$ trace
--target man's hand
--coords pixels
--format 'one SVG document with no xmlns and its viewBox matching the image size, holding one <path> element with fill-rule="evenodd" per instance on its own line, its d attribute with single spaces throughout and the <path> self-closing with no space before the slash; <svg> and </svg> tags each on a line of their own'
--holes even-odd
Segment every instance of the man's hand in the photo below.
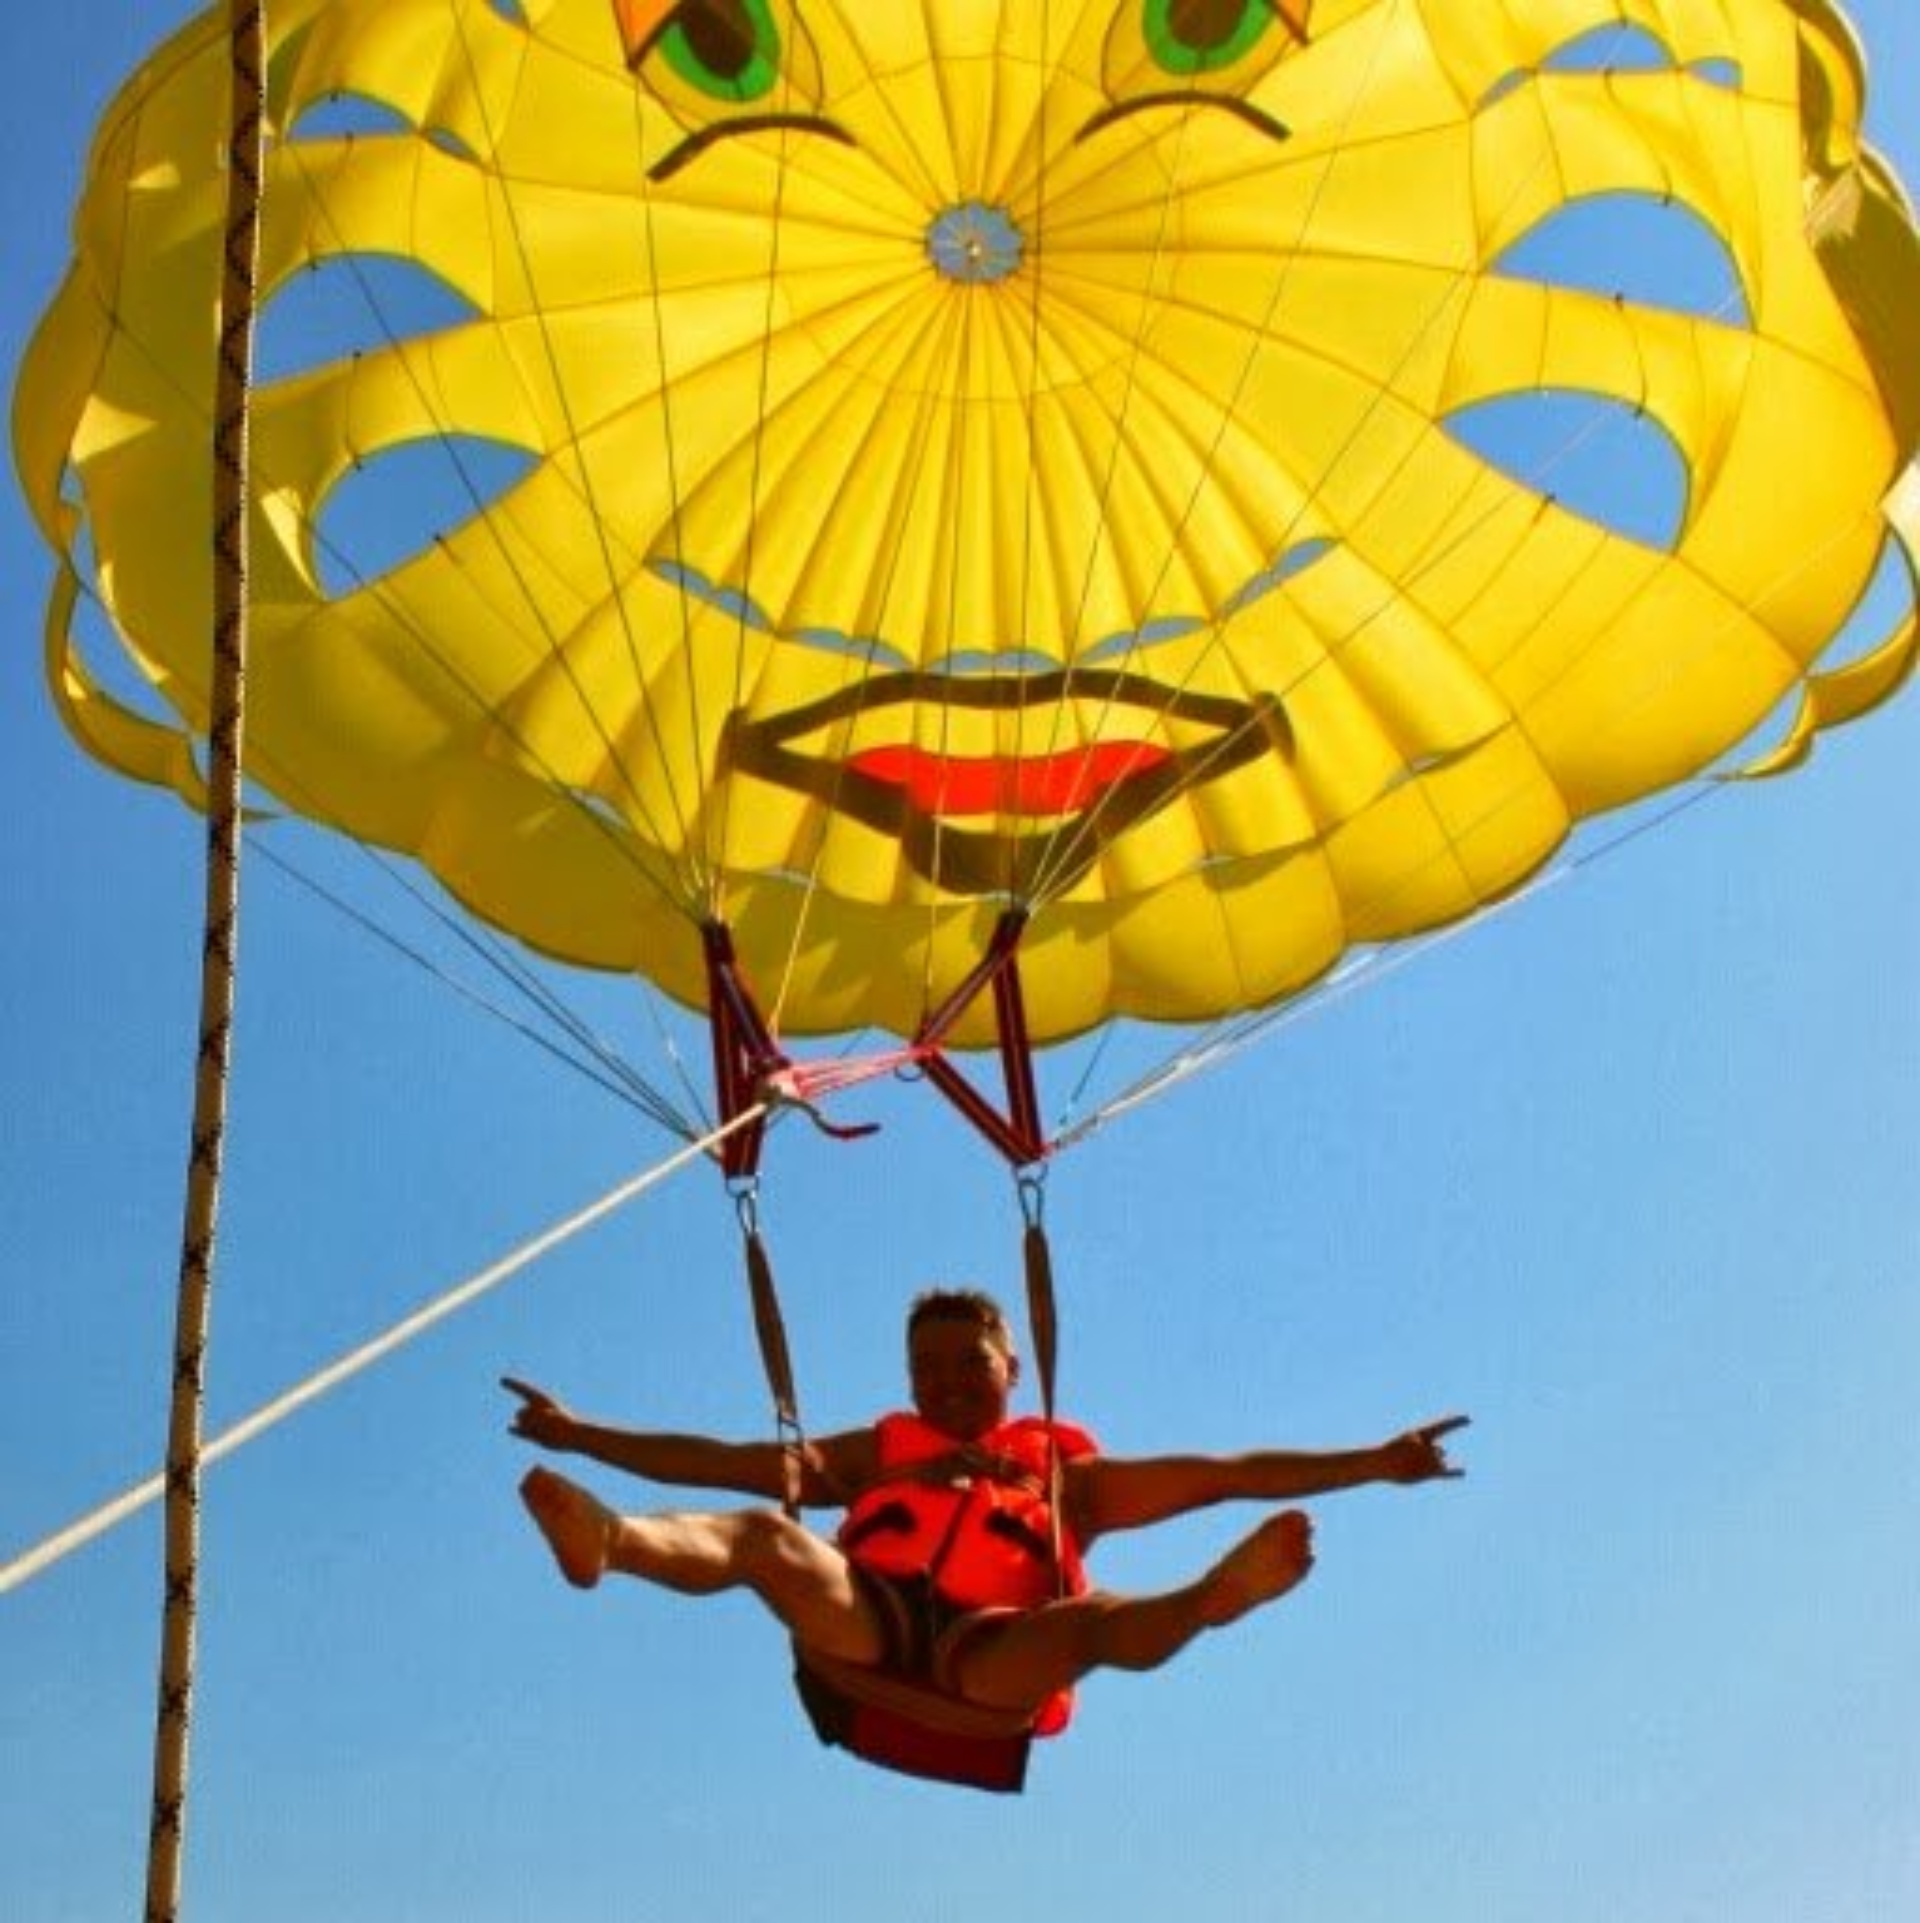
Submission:
<svg viewBox="0 0 1920 1923">
<path fill-rule="evenodd" d="M 520 1399 L 521 1405 L 514 1413 L 510 1425 L 512 1434 L 550 1449 L 566 1451 L 576 1447 L 581 1425 L 578 1419 L 557 1400 L 530 1383 L 511 1377 L 501 1377 L 501 1386 Z"/>
<path fill-rule="evenodd" d="M 1458 1479 L 1466 1472 L 1449 1464 L 1443 1438 L 1469 1424 L 1470 1417 L 1454 1415 L 1413 1428 L 1381 1445 L 1381 1480 L 1409 1484 L 1434 1479 Z"/>
</svg>

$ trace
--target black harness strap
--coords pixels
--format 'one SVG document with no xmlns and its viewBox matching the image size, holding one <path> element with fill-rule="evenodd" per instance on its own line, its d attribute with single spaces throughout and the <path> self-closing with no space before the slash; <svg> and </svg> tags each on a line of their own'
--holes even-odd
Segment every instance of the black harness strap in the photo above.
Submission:
<svg viewBox="0 0 1920 1923">
<path fill-rule="evenodd" d="M 1023 1242 L 1029 1324 L 1048 1442 L 1046 1480 L 1050 1554 L 1058 1597 L 1068 1594 L 1062 1542 L 1062 1468 L 1055 1419 L 1058 1352 L 1058 1323 L 1050 1249 L 1042 1218 L 1042 1192 L 1037 1179 L 1024 1178 L 1020 1190 L 1026 1221 Z"/>
<path fill-rule="evenodd" d="M 772 1266 L 759 1227 L 751 1187 L 736 1192 L 736 1206 L 741 1218 L 745 1262 L 757 1345 L 773 1403 L 778 1441 L 782 1449 L 782 1508 L 789 1517 L 797 1517 L 801 1510 L 807 1450 L 799 1410 L 790 1350 Z"/>
</svg>

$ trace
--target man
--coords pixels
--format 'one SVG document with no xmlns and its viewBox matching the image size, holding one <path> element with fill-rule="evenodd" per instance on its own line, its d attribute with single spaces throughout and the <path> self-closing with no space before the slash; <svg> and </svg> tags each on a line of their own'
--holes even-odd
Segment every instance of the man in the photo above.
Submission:
<svg viewBox="0 0 1920 1923">
<path fill-rule="evenodd" d="M 1376 1482 L 1414 1483 L 1457 1476 L 1442 1443 L 1467 1417 L 1444 1417 L 1369 1448 L 1329 1452 L 1262 1450 L 1231 1456 L 1104 1457 L 1077 1427 L 1008 1417 L 1020 1365 L 1004 1314 L 980 1291 L 936 1291 L 914 1303 L 907 1329 L 913 1412 L 809 1443 L 799 1475 L 800 1503 L 849 1509 L 838 1540 L 830 1542 L 775 1507 L 621 1515 L 570 1480 L 538 1466 L 522 1482 L 522 1496 L 568 1581 L 589 1588 L 611 1570 L 694 1596 L 747 1587 L 792 1634 L 801 1654 L 911 1677 L 979 1708 L 1030 1713 L 1043 1733 L 1064 1723 L 1068 1690 L 1093 1669 L 1152 1670 L 1203 1631 L 1223 1626 L 1287 1593 L 1312 1566 L 1310 1522 L 1297 1508 L 1271 1515 L 1188 1586 L 1130 1597 L 1086 1588 L 1080 1554 L 1099 1537 L 1235 1499 L 1286 1502 Z M 651 1481 L 779 1500 L 787 1489 L 788 1461 L 782 1444 L 616 1429 L 581 1419 L 529 1383 L 504 1382 L 521 1400 L 512 1432 L 553 1451 L 580 1454 Z M 1057 1474 L 1058 1513 L 1047 1492 Z"/>
</svg>

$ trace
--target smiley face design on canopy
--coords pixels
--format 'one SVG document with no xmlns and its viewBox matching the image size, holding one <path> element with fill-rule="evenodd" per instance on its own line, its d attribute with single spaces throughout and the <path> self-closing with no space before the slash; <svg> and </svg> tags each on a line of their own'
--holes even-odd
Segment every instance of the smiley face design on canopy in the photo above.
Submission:
<svg viewBox="0 0 1920 1923">
<path fill-rule="evenodd" d="M 1269 1003 L 1316 979 L 1344 952 L 1464 916 L 1533 874 L 1578 820 L 1696 775 L 1801 689 L 1794 739 L 1891 691 L 1912 659 L 1911 597 L 1878 650 L 1834 673 L 1821 657 L 1911 532 L 1920 384 L 1920 250 L 1897 186 L 1862 141 L 1860 56 L 1824 0 L 1048 0 L 284 0 L 273 8 L 264 260 L 267 336 L 304 282 L 407 263 L 443 311 L 397 302 L 352 346 L 310 342 L 256 386 L 252 771 L 282 805 L 423 861 L 472 909 L 540 949 L 701 998 L 700 923 L 724 920 L 796 1031 L 915 1025 L 1017 907 L 1035 1037 L 1072 1034 L 1118 1014 L 1190 1020 Z M 20 466 L 47 534 L 90 581 L 131 662 L 190 728 L 205 727 L 209 454 L 226 46 L 212 14 L 161 49 L 110 110 L 91 160 L 73 270 L 32 346 L 15 403 Z M 329 564 L 357 477 L 425 448 L 461 476 L 465 504 L 401 555 L 348 575 Z M 1487 429 L 1572 402 L 1665 477 L 1655 513 L 1522 464 Z M 173 733 L 108 695 L 65 626 L 71 574 L 51 624 L 56 694 L 81 737 L 124 768 L 195 787 Z M 1687 234 L 1720 275 L 1711 297 L 1608 284 L 1651 221 Z"/>
</svg>

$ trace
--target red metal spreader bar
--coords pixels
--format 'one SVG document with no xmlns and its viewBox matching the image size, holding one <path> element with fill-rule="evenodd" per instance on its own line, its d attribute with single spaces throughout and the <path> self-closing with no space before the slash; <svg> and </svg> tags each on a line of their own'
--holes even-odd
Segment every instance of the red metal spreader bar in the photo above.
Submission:
<svg viewBox="0 0 1920 1923">
<path fill-rule="evenodd" d="M 812 1104 L 827 1094 L 907 1068 L 919 1067 L 942 1095 L 1016 1168 L 1041 1162 L 1051 1150 L 1041 1125 L 1017 952 L 1027 921 L 1025 911 L 1012 908 L 1000 917 L 982 960 L 925 1021 L 910 1044 L 861 1056 L 796 1063 L 778 1046 L 740 969 L 729 928 L 717 920 L 703 925 L 716 1092 L 723 1124 L 770 1099 L 801 1105 L 826 1132 L 845 1139 L 872 1133 L 872 1126 L 835 1126 L 814 1112 Z M 1004 1110 L 979 1090 L 946 1054 L 945 1040 L 961 1017 L 990 988 L 993 996 L 996 1033 L 1006 1092 Z M 721 1148 L 722 1167 L 729 1180 L 750 1178 L 756 1171 L 766 1128 L 764 1116 L 730 1136 Z"/>
<path fill-rule="evenodd" d="M 1018 949 L 1028 917 L 1017 907 L 1002 914 L 983 958 L 923 1026 L 914 1040 L 928 1077 L 947 1099 L 1017 1168 L 1044 1160 L 1049 1147 L 1042 1130 L 1018 962 Z M 948 1058 L 941 1044 L 960 1016 L 990 986 L 993 994 L 997 1036 L 1006 1092 L 1005 1111 L 995 1107 Z"/>
</svg>

